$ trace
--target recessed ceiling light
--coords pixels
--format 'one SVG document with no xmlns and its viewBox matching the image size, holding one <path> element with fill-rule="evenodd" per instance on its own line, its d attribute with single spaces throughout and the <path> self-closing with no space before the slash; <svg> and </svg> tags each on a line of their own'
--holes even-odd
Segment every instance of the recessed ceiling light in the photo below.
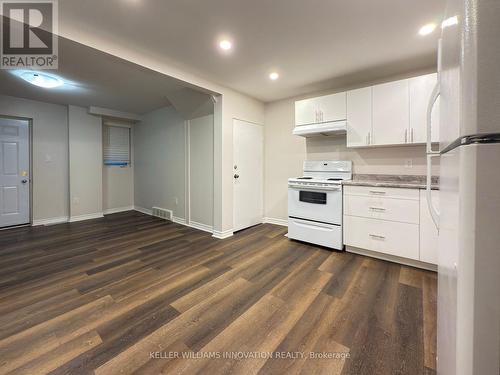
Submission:
<svg viewBox="0 0 500 375">
<path fill-rule="evenodd" d="M 425 36 L 430 34 L 435 30 L 436 26 L 436 24 L 434 23 L 430 23 L 425 25 L 420 28 L 419 33 L 421 36 Z"/>
<path fill-rule="evenodd" d="M 274 81 L 278 79 L 279 78 L 279 74 L 277 72 L 273 72 L 269 74 L 269 78 Z"/>
<path fill-rule="evenodd" d="M 225 40 L 221 40 L 219 43 L 219 46 L 222 50 L 227 51 L 231 49 L 232 47 L 232 42 L 226 39 Z"/>
<path fill-rule="evenodd" d="M 20 77 L 31 84 L 44 88 L 55 88 L 64 85 L 64 81 L 58 77 L 50 74 L 40 72 L 32 71 L 27 71 L 20 74 Z"/>
<path fill-rule="evenodd" d="M 450 17 L 444 20 L 441 25 L 441 29 L 442 27 L 443 29 L 450 26 L 457 25 L 458 23 L 458 17 L 456 16 L 452 16 L 454 17 Z"/>
</svg>

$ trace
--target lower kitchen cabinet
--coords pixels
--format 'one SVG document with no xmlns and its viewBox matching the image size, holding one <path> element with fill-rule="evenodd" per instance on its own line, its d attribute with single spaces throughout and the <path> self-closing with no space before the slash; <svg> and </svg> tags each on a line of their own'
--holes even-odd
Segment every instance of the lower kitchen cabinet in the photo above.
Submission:
<svg viewBox="0 0 500 375">
<path fill-rule="evenodd" d="M 344 230 L 345 240 L 347 245 L 391 255 L 415 260 L 419 260 L 419 225 L 413 224 L 350 216 L 345 216 L 344 221 Z"/>
<path fill-rule="evenodd" d="M 396 261 L 401 258 L 429 264 L 437 264 L 437 232 L 427 207 L 425 190 L 355 186 L 344 186 L 344 242 L 347 246 L 395 257 Z M 438 191 L 433 191 L 434 204 L 437 205 Z"/>
</svg>

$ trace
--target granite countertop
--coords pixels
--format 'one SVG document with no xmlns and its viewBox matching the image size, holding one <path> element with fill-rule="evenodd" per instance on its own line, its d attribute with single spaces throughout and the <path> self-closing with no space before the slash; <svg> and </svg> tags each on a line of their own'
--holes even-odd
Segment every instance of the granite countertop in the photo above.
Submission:
<svg viewBox="0 0 500 375">
<path fill-rule="evenodd" d="M 397 188 L 401 188 L 426 189 L 426 176 L 420 175 L 393 175 L 371 174 L 354 174 L 352 180 L 343 181 L 343 185 L 354 186 L 365 186 Z M 432 176 L 432 190 L 439 190 L 439 176 Z"/>
</svg>

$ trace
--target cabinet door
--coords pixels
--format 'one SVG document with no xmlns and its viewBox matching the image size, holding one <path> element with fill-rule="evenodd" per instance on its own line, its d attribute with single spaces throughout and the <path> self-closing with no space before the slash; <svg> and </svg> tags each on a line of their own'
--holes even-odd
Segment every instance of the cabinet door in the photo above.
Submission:
<svg viewBox="0 0 500 375">
<path fill-rule="evenodd" d="M 362 89 L 352 90 L 347 92 L 347 147 L 357 147 L 369 145 L 369 140 L 372 130 L 372 87 L 360 88 Z"/>
<path fill-rule="evenodd" d="M 395 256 L 417 260 L 419 259 L 419 228 L 418 224 L 413 224 L 396 222 L 374 219 L 351 216 L 344 216 L 344 241 L 346 245 L 387 254 Z"/>
<path fill-rule="evenodd" d="M 433 264 L 437 264 L 438 260 L 438 231 L 433 221 L 428 207 L 425 190 L 420 190 L 420 259 L 421 261 Z M 435 207 L 439 207 L 439 191 L 432 191 L 432 199 Z"/>
<path fill-rule="evenodd" d="M 427 110 L 430 98 L 437 81 L 437 73 L 412 78 L 409 80 L 410 112 L 410 130 L 411 134 L 410 141 L 413 143 L 425 143 L 427 134 L 426 126 L 427 118 Z M 439 142 L 439 103 L 437 102 L 433 109 L 432 118 L 432 129 L 431 133 L 433 142 Z"/>
<path fill-rule="evenodd" d="M 346 120 L 346 92 L 342 92 L 334 94 L 323 96 L 315 98 L 319 112 L 320 117 L 319 122 L 328 122 Z"/>
<path fill-rule="evenodd" d="M 312 99 L 308 99 L 297 101 L 295 103 L 295 124 L 296 126 L 312 124 L 318 121 L 317 113 L 318 107 L 317 109 L 317 104 L 314 98 Z"/>
<path fill-rule="evenodd" d="M 408 80 L 402 80 L 374 86 L 372 94 L 373 96 L 373 145 L 386 145 L 405 144 L 408 135 L 409 123 L 409 89 Z"/>
</svg>

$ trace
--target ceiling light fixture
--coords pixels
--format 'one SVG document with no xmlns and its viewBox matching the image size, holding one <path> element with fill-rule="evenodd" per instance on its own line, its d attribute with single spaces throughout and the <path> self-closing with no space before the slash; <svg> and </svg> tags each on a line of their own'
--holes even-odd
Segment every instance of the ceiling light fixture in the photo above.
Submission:
<svg viewBox="0 0 500 375">
<path fill-rule="evenodd" d="M 64 81 L 58 77 L 50 74 L 33 71 L 26 71 L 20 74 L 20 76 L 22 79 L 31 84 L 44 88 L 55 88 L 64 85 Z"/>
<path fill-rule="evenodd" d="M 273 72 L 269 74 L 269 78 L 274 81 L 278 79 L 279 78 L 279 74 L 277 72 Z"/>
<path fill-rule="evenodd" d="M 436 26 L 436 24 L 434 23 L 430 23 L 421 27 L 418 33 L 422 36 L 425 36 L 430 34 L 435 30 Z"/>
<path fill-rule="evenodd" d="M 219 46 L 222 50 L 227 51 L 231 49 L 232 47 L 232 42 L 226 39 L 225 40 L 221 40 L 219 43 Z"/>
<path fill-rule="evenodd" d="M 443 29 L 447 27 L 448 27 L 459 24 L 458 23 L 458 18 L 457 16 L 453 16 L 446 19 L 441 23 L 441 28 Z"/>
</svg>

